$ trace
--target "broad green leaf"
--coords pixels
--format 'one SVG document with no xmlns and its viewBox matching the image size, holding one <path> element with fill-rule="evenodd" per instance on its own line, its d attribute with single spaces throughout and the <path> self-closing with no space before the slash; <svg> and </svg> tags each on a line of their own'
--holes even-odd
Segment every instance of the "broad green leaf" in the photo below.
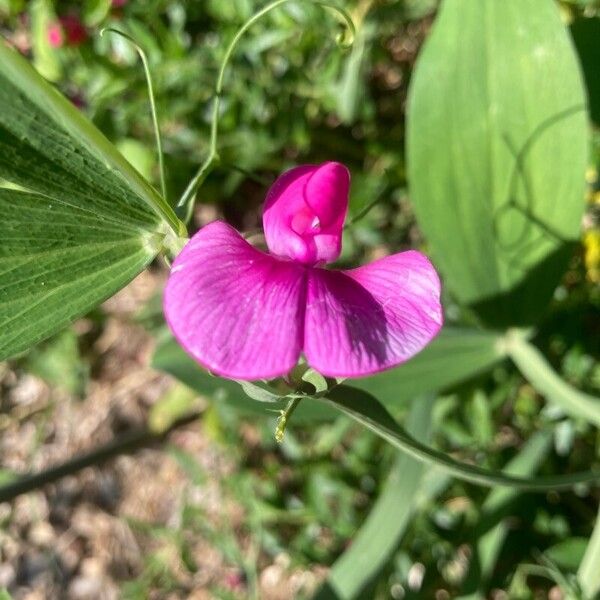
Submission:
<svg viewBox="0 0 600 600">
<path fill-rule="evenodd" d="M 418 355 L 401 366 L 374 376 L 353 381 L 351 386 L 375 393 L 378 399 L 388 408 L 428 392 L 438 391 L 461 382 L 488 369 L 506 356 L 503 347 L 502 338 L 499 334 L 469 329 L 463 329 L 447 327 L 443 329 L 440 335 Z"/>
<path fill-rule="evenodd" d="M 170 335 L 164 335 L 160 340 L 152 360 L 152 366 L 171 375 L 201 395 L 215 402 L 225 402 L 234 407 L 242 415 L 272 417 L 277 415 L 279 411 L 285 409 L 289 399 L 283 396 L 279 398 L 271 393 L 260 401 L 246 394 L 239 382 L 214 376 L 202 368 L 191 358 L 184 351 Z M 314 420 L 330 419 L 335 418 L 336 413 L 326 406 L 308 398 L 302 401 L 294 413 L 293 419 L 294 423 L 310 422 Z M 262 392 L 269 393 L 262 388 L 258 388 Z M 257 393 L 256 388 L 251 393 Z"/>
<path fill-rule="evenodd" d="M 48 336 L 113 294 L 143 269 L 159 250 L 169 224 L 178 234 L 180 225 L 172 211 L 117 150 L 74 106 L 45 81 L 23 58 L 0 42 L 0 178 L 11 183 L 11 188 L 0 189 L 0 360 L 15 355 Z"/>
<path fill-rule="evenodd" d="M 545 396 L 548 401 L 556 404 L 567 414 L 576 418 L 582 418 L 600 428 L 600 398 L 586 394 L 576 389 L 563 380 L 552 368 L 539 350 L 520 335 L 518 331 L 507 337 L 507 351 L 523 375 L 536 390 Z"/>
<path fill-rule="evenodd" d="M 400 452 L 382 491 L 363 525 L 353 538 L 351 546 L 335 563 L 326 582 L 316 595 L 314 600 L 325 600 L 332 597 L 348 600 L 362 597 L 369 584 L 390 558 L 410 523 L 410 517 L 421 506 L 440 491 L 441 487 L 437 485 L 425 488 L 421 481 L 425 465 Z M 425 440 L 428 436 L 431 424 L 432 399 L 418 399 L 413 403 L 407 425 L 409 429 L 417 439 Z M 446 484 L 444 476 L 436 478 L 439 483 Z"/>
<path fill-rule="evenodd" d="M 446 328 L 424 351 L 403 365 L 375 376 L 351 381 L 353 387 L 374 392 L 383 404 L 391 409 L 418 396 L 431 391 L 437 391 L 459 383 L 489 368 L 505 357 L 503 338 L 498 334 L 469 329 Z M 169 373 L 201 393 L 211 395 L 218 389 L 227 389 L 227 398 L 238 398 L 239 391 L 233 382 L 213 377 L 203 370 L 170 337 L 164 339 L 158 346 L 154 359 L 155 367 Z M 254 406 L 263 414 L 265 409 L 250 401 L 242 395 L 241 410 Z M 303 402 L 294 418 L 306 410 Z"/>
<path fill-rule="evenodd" d="M 397 423 L 375 397 L 363 391 L 345 385 L 341 385 L 329 392 L 327 397 L 322 400 L 365 427 L 392 445 L 416 459 L 436 466 L 453 476 L 479 485 L 494 486 L 504 486 L 519 490 L 542 491 L 573 488 L 579 484 L 600 484 L 600 470 L 537 478 L 519 477 L 508 473 L 490 470 L 456 460 L 444 453 L 418 441 L 402 428 Z"/>
<path fill-rule="evenodd" d="M 0 360 L 13 356 L 45 338 L 110 296 L 126 284 L 145 267 L 157 252 L 160 236 L 134 229 L 129 224 L 120 224 L 115 214 L 109 218 L 89 214 L 88 209 L 70 204 L 69 194 L 49 196 L 0 188 L 0 289 Z"/>
<path fill-rule="evenodd" d="M 111 8 L 112 0 L 85 0 L 83 10 L 83 19 L 87 27 L 96 27 L 106 18 Z"/>
<path fill-rule="evenodd" d="M 185 234 L 183 227 L 166 201 L 147 183 L 114 146 L 68 100 L 36 73 L 29 63 L 17 53 L 0 42 L 0 178 L 49 197 L 69 195 L 69 202 L 87 213 L 102 220 L 126 224 L 137 230 L 155 230 L 161 218 L 178 234 Z"/>
<path fill-rule="evenodd" d="M 578 239 L 584 204 L 584 174 L 587 162 L 588 136 L 584 89 L 577 59 L 554 2 L 543 0 L 482 0 L 475 2 L 444 0 L 432 32 L 420 56 L 410 85 L 408 125 L 408 153 L 410 193 L 419 224 L 428 239 L 435 264 L 439 267 L 449 288 L 461 302 L 474 305 L 488 322 L 499 325 L 527 323 L 539 318 L 564 270 L 574 242 Z"/>
</svg>

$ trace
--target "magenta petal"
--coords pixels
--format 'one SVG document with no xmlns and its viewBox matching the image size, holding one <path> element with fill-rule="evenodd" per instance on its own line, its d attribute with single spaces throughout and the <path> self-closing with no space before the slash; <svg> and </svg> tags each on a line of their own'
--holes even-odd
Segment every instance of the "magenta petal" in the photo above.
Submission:
<svg viewBox="0 0 600 600">
<path fill-rule="evenodd" d="M 168 324 L 178 341 L 188 353 L 209 370 L 225 377 L 244 380 L 267 379 L 286 374 L 296 365 L 302 344 L 306 283 L 305 268 L 267 255 L 248 244 L 235 229 L 222 222 L 214 222 L 201 229 L 188 243 L 174 261 L 164 294 L 164 310 Z"/>
<path fill-rule="evenodd" d="M 305 264 L 313 265 L 320 262 L 331 262 L 337 259 L 341 251 L 341 236 L 348 205 L 350 178 L 348 170 L 341 163 L 327 162 L 320 165 L 305 165 L 290 170 L 279 177 L 268 192 L 263 217 L 263 221 L 267 245 L 272 253 Z"/>
<path fill-rule="evenodd" d="M 305 189 L 305 200 L 318 216 L 322 230 L 332 233 L 341 231 L 348 207 L 348 199 L 350 183 L 350 176 L 347 168 L 339 162 L 326 162 L 319 166 L 308 178 Z"/>
<path fill-rule="evenodd" d="M 409 251 L 378 260 L 368 265 L 349 271 L 332 271 L 312 268 L 309 275 L 305 326 L 304 351 L 308 364 L 326 376 L 353 377 L 369 375 L 404 362 L 420 351 L 440 330 L 443 320 L 440 298 L 440 283 L 437 273 L 427 258 L 416 251 Z"/>
</svg>

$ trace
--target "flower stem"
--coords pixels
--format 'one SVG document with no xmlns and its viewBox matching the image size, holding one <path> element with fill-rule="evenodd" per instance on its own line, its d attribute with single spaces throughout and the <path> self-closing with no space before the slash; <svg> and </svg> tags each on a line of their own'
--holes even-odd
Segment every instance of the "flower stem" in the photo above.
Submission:
<svg viewBox="0 0 600 600">
<path fill-rule="evenodd" d="M 295 0 L 275 0 L 256 13 L 240 27 L 227 48 L 218 74 L 213 102 L 209 150 L 208 154 L 197 173 L 187 186 L 177 205 L 178 216 L 187 224 L 192 215 L 194 201 L 197 191 L 213 168 L 218 165 L 220 161 L 217 149 L 218 127 L 221 97 L 222 97 L 225 72 L 234 51 L 240 40 L 249 28 L 271 11 L 286 3 Z M 331 9 L 337 13 L 344 21 L 349 34 L 346 39 L 339 40 L 339 44 L 346 47 L 352 45 L 355 35 L 355 26 L 349 14 L 342 8 L 327 0 L 305 0 L 315 5 Z"/>
<path fill-rule="evenodd" d="M 275 432 L 275 438 L 278 443 L 282 443 L 286 427 L 289 420 L 299 404 L 302 398 L 299 397 L 295 397 L 290 400 L 285 410 L 281 411 L 278 419 L 277 426 Z"/>
<path fill-rule="evenodd" d="M 172 431 L 195 421 L 200 417 L 200 413 L 193 413 L 182 417 L 170 425 L 166 430 L 156 431 L 148 427 L 130 430 L 107 444 L 80 455 L 66 462 L 49 468 L 39 473 L 27 474 L 19 476 L 0 487 L 0 502 L 9 502 L 18 496 L 32 491 L 54 482 L 64 477 L 78 472 L 87 467 L 99 465 L 119 455 L 133 453 L 152 444 L 159 443 L 165 440 Z"/>
</svg>

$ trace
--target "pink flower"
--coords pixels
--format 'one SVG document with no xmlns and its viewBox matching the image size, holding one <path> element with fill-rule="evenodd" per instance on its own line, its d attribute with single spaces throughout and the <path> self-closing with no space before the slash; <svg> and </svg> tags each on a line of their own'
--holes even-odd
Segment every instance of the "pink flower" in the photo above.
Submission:
<svg viewBox="0 0 600 600">
<path fill-rule="evenodd" d="M 112 7 L 115 8 L 120 8 L 124 7 L 127 3 L 127 0 L 112 0 Z"/>
<path fill-rule="evenodd" d="M 408 251 L 383 258 L 361 267 L 345 271 L 324 269 L 322 265 L 336 260 L 340 255 L 343 224 L 347 212 L 350 177 L 347 169 L 339 163 L 328 162 L 321 165 L 305 165 L 290 170 L 280 176 L 268 192 L 263 217 L 265 235 L 270 254 L 255 249 L 233 227 L 218 221 L 207 225 L 194 235 L 175 260 L 165 289 L 164 310 L 170 328 L 183 348 L 202 365 L 218 375 L 241 380 L 269 379 L 287 374 L 296 364 L 302 351 L 311 367 L 326 376 L 353 377 L 369 375 L 402 363 L 420 351 L 439 331 L 443 322 L 438 275 L 428 259 L 417 251 Z"/>
<path fill-rule="evenodd" d="M 61 25 L 57 22 L 52 22 L 49 26 L 47 30 L 47 37 L 49 45 L 54 48 L 58 48 L 62 47 L 64 41 L 63 36 L 63 31 Z"/>
<path fill-rule="evenodd" d="M 78 17 L 74 15 L 66 15 L 59 18 L 59 22 L 54 22 L 50 24 L 47 30 L 48 41 L 50 45 L 55 48 L 59 48 L 64 45 L 71 46 L 80 46 L 87 38 L 87 32 L 84 25 Z"/>
</svg>

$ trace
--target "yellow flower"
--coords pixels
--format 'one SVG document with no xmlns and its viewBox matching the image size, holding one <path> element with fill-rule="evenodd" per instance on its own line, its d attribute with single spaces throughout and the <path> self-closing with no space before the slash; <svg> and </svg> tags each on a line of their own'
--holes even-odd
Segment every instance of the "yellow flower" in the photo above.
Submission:
<svg viewBox="0 0 600 600">
<path fill-rule="evenodd" d="M 583 234 L 583 243 L 585 251 L 584 256 L 584 260 L 588 279 L 593 282 L 596 283 L 600 282 L 600 229 L 590 229 Z"/>
</svg>

